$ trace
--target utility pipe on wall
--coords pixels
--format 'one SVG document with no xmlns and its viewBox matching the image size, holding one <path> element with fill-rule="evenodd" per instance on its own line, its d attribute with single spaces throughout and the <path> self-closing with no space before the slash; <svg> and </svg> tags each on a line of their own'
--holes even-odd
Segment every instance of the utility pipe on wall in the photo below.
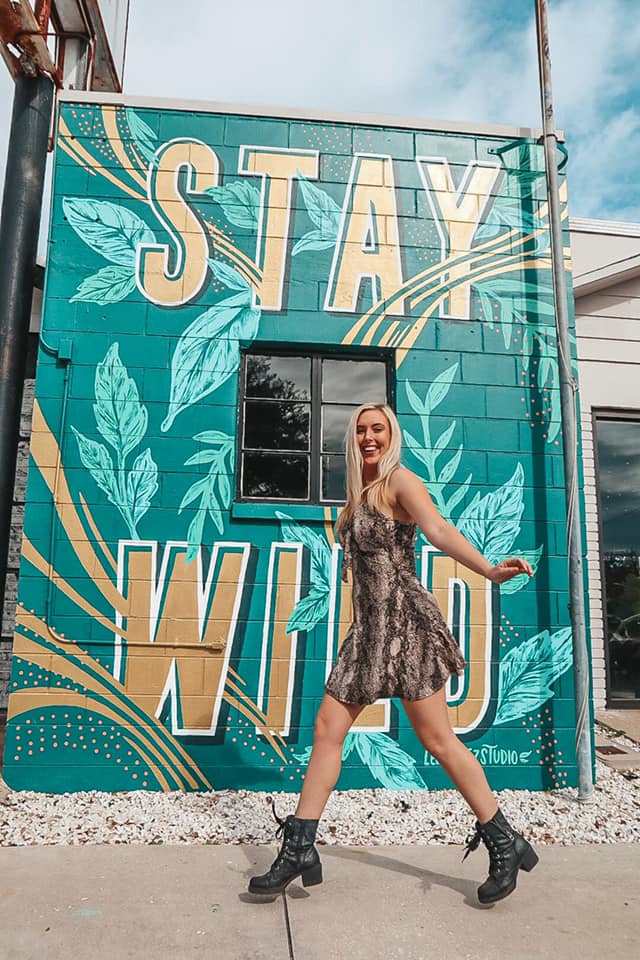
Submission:
<svg viewBox="0 0 640 960">
<path fill-rule="evenodd" d="M 572 374 L 569 331 L 569 305 L 564 259 L 564 248 L 560 206 L 557 160 L 558 142 L 556 133 L 552 93 L 547 6 L 547 0 L 535 0 L 544 149 L 550 229 L 553 280 L 558 349 L 560 392 L 567 513 L 567 530 L 569 573 L 569 609 L 572 631 L 576 712 L 576 754 L 579 784 L 578 799 L 586 803 L 593 798 L 592 751 L 590 708 L 590 666 L 586 636 L 583 555 L 578 489 L 578 448 L 576 403 L 577 384 Z"/>
<path fill-rule="evenodd" d="M 0 226 L 0 598 L 4 598 L 19 429 L 35 265 L 49 133 L 54 93 L 53 82 L 45 75 L 29 76 L 19 73 L 16 77 Z"/>
</svg>

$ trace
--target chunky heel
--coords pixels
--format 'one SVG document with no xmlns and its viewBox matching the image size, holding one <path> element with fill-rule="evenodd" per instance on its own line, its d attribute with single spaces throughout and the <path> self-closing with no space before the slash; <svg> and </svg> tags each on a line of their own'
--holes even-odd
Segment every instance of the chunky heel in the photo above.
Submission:
<svg viewBox="0 0 640 960">
<path fill-rule="evenodd" d="M 525 872 L 530 872 L 535 867 L 538 862 L 539 858 L 531 846 L 529 846 L 522 859 L 520 866 Z"/>
<path fill-rule="evenodd" d="M 317 863 L 317 864 L 303 872 L 301 876 L 304 888 L 322 883 L 323 878 L 322 873 L 322 867 L 321 863 Z"/>
</svg>

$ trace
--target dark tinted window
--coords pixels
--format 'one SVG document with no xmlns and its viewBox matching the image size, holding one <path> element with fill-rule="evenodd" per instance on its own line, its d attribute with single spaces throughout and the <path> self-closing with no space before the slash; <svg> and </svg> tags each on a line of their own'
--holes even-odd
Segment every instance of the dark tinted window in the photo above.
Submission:
<svg viewBox="0 0 640 960">
<path fill-rule="evenodd" d="M 244 395 L 242 401 L 240 468 L 240 496 L 245 499 L 292 500 L 315 503 L 343 501 L 345 497 L 345 472 L 344 437 L 351 414 L 363 402 L 386 402 L 388 397 L 389 362 L 384 359 L 364 359 L 247 353 L 244 358 Z"/>
</svg>

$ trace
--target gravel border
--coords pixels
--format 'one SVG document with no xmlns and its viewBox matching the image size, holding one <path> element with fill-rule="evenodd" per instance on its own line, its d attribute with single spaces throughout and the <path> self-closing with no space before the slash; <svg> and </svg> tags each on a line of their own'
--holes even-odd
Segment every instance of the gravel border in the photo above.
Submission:
<svg viewBox="0 0 640 960">
<path fill-rule="evenodd" d="M 275 842 L 270 802 L 273 795 L 281 817 L 294 810 L 294 794 L 227 790 L 203 793 L 160 793 L 141 791 L 114 794 L 94 791 L 65 794 L 49 794 L 9 791 L 0 805 L 0 846 L 108 844 L 271 844 Z M 351 845 L 428 844 L 461 844 L 473 829 L 473 817 L 457 791 L 396 791 L 372 789 L 335 792 L 330 798 L 319 832 L 319 843 Z M 497 793 L 502 809 L 516 828 L 538 844 L 640 842 L 640 776 L 632 771 L 618 772 L 597 761 L 597 780 L 593 803 L 579 803 L 575 787 L 545 792 L 506 790 Z"/>
</svg>

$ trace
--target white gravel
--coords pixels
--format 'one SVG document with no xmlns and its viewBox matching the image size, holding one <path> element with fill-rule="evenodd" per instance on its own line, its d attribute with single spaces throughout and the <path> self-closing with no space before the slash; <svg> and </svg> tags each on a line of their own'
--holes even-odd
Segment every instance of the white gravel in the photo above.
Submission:
<svg viewBox="0 0 640 960">
<path fill-rule="evenodd" d="M 281 817 L 294 810 L 296 795 L 226 790 L 207 793 L 160 793 L 141 791 L 114 794 L 94 791 L 65 794 L 49 794 L 8 791 L 0 802 L 0 846 L 107 844 L 205 844 L 274 843 L 274 822 L 269 808 L 272 795 Z M 319 832 L 319 843 L 363 845 L 463 843 L 472 830 L 474 819 L 457 791 L 396 791 L 375 789 L 335 792 L 330 799 Z M 598 761 L 594 803 L 579 803 L 575 787 L 545 792 L 506 790 L 498 793 L 499 803 L 514 827 L 539 844 L 640 842 L 640 776 L 632 771 L 616 772 Z M 638 745 L 628 741 L 626 745 L 638 750 Z"/>
</svg>

